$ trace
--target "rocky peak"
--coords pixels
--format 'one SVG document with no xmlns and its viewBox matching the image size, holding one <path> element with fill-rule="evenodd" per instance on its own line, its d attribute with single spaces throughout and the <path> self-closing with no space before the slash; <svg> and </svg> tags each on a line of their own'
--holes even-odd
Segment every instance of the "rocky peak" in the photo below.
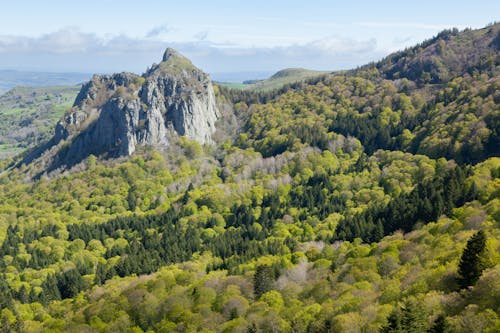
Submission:
<svg viewBox="0 0 500 333">
<path fill-rule="evenodd" d="M 172 58 L 181 58 L 188 59 L 186 58 L 174 49 L 169 47 L 169 48 L 166 49 L 163 55 L 163 57 L 162 61 L 165 62 Z"/>
<path fill-rule="evenodd" d="M 50 161 L 48 171 L 61 167 L 69 167 L 80 162 L 90 154 L 111 157 L 130 155 L 141 145 L 168 145 L 168 132 L 186 136 L 202 143 L 210 143 L 215 129 L 215 123 L 219 115 L 212 85 L 209 76 L 193 65 L 189 60 L 173 49 L 169 48 L 164 53 L 162 61 L 141 76 L 130 73 L 122 73 L 110 75 L 94 75 L 90 81 L 83 85 L 70 112 L 57 124 L 56 133 L 48 145 L 39 149 L 36 156 L 31 155 L 23 163 L 28 163 L 41 156 Z"/>
</svg>

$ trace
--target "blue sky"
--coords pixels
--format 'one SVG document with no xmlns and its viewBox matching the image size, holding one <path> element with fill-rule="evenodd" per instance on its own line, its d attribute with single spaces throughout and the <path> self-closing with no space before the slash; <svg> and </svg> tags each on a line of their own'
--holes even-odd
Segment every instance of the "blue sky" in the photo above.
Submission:
<svg viewBox="0 0 500 333">
<path fill-rule="evenodd" d="M 177 49 L 193 60 L 195 64 L 210 73 L 253 71 L 271 72 L 287 67 L 299 67 L 330 70 L 351 68 L 382 57 L 393 51 L 412 45 L 433 36 L 444 28 L 479 28 L 500 18 L 500 1 L 363 1 L 281 0 L 226 1 L 220 0 L 198 1 L 106 0 L 68 1 L 56 0 L 38 1 L 16 0 L 2 3 L 0 15 L 0 68 L 40 70 L 45 71 L 103 72 L 130 71 L 141 73 L 152 63 L 159 60 L 164 49 L 169 46 Z"/>
</svg>

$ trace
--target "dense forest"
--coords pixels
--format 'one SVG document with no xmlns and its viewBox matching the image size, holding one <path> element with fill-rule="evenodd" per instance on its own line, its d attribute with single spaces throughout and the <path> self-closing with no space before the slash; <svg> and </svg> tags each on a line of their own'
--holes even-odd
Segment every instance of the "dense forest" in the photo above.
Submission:
<svg viewBox="0 0 500 333">
<path fill-rule="evenodd" d="M 92 155 L 68 172 L 29 179 L 30 166 L 7 169 L 11 161 L 0 161 L 5 171 L 0 174 L 0 332 L 494 332 L 500 331 L 500 68 L 500 24 L 479 30 L 445 31 L 428 41 L 353 71 L 334 73 L 287 85 L 273 91 L 233 90 L 216 86 L 216 93 L 224 116 L 219 120 L 216 144 L 203 145 L 180 136 L 161 149 L 146 146 L 131 157 L 107 160 Z M 466 63 L 456 64 L 465 53 L 469 55 Z"/>
</svg>

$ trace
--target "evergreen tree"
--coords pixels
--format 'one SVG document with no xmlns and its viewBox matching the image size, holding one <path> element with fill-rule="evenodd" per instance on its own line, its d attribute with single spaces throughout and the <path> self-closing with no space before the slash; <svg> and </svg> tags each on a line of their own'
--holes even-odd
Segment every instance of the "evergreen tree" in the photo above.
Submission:
<svg viewBox="0 0 500 333">
<path fill-rule="evenodd" d="M 426 332 L 427 321 L 426 320 L 426 314 L 415 300 L 407 300 L 405 304 L 395 309 L 391 313 L 388 318 L 388 324 L 381 329 L 381 333 L 419 333 Z"/>
<path fill-rule="evenodd" d="M 392 311 L 388 318 L 388 322 L 387 325 L 381 328 L 381 332 L 384 333 L 401 333 L 405 332 L 403 328 L 402 321 L 402 315 L 401 310 L 398 308 Z"/>
<path fill-rule="evenodd" d="M 487 265 L 486 250 L 486 236 L 484 231 L 480 230 L 472 236 L 468 241 L 466 247 L 463 252 L 459 263 L 458 272 L 460 276 L 458 281 L 461 288 L 466 288 L 475 284 L 478 280 Z"/>
<path fill-rule="evenodd" d="M 57 280 L 55 276 L 53 275 L 48 275 L 46 279 L 42 285 L 43 290 L 41 294 L 40 295 L 40 302 L 45 305 L 55 300 L 59 300 L 61 299 L 61 295 L 57 285 Z"/>
<path fill-rule="evenodd" d="M 432 333 L 445 333 L 449 332 L 449 325 L 446 320 L 446 317 L 442 314 L 440 314 L 436 319 L 433 324 L 427 332 Z"/>
<path fill-rule="evenodd" d="M 423 310 L 421 306 L 415 301 L 411 299 L 404 303 L 402 310 L 403 317 L 402 321 L 404 332 L 409 333 L 418 333 L 425 332 L 427 324 L 426 318 L 426 314 Z"/>
<path fill-rule="evenodd" d="M 12 294 L 6 280 L 5 274 L 1 274 L 0 277 L 0 310 L 7 308 L 13 309 L 12 308 Z"/>
<path fill-rule="evenodd" d="M 71 269 L 57 276 L 57 286 L 59 290 L 62 299 L 74 297 L 76 295 L 82 290 L 84 289 L 84 282 L 82 277 L 77 269 Z"/>
<path fill-rule="evenodd" d="M 254 290 L 255 298 L 258 299 L 265 293 L 272 289 L 273 277 L 273 273 L 272 268 L 267 265 L 258 265 L 254 277 Z"/>
<path fill-rule="evenodd" d="M 24 304 L 24 303 L 28 303 L 29 299 L 29 295 L 26 289 L 25 285 L 22 285 L 18 292 L 17 293 L 16 297 L 20 302 Z"/>
</svg>

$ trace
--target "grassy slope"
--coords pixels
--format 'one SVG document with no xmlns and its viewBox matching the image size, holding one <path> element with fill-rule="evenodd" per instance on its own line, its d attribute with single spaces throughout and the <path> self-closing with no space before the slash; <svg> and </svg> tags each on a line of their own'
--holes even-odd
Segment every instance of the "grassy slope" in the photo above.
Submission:
<svg viewBox="0 0 500 333">
<path fill-rule="evenodd" d="M 250 84 L 234 83 L 218 83 L 221 85 L 229 88 L 236 89 L 246 90 L 265 91 L 269 91 L 283 87 L 284 85 L 296 82 L 301 81 L 320 76 L 330 73 L 329 71 L 318 71 L 299 68 L 290 68 L 279 71 L 267 79 L 258 81 L 254 83 Z"/>
</svg>

